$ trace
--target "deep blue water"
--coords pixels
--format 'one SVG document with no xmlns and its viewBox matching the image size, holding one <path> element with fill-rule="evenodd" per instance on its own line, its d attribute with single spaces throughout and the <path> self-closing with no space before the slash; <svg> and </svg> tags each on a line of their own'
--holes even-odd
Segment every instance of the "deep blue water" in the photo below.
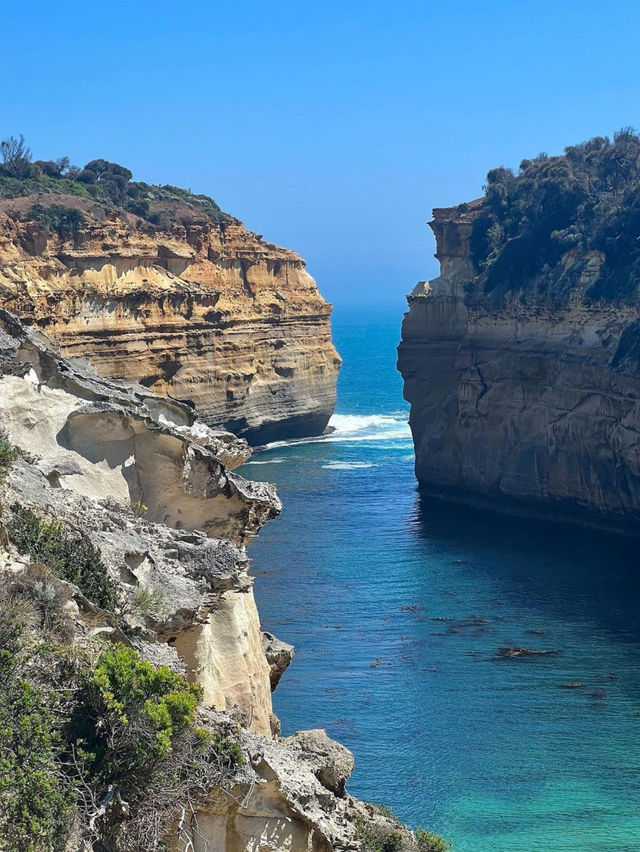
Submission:
<svg viewBox="0 0 640 852">
<path fill-rule="evenodd" d="M 273 698 L 285 735 L 301 728 L 322 727 L 354 751 L 357 766 L 348 788 L 358 797 L 387 804 L 410 824 L 428 826 L 453 839 L 456 852 L 561 850 L 565 852 L 638 852 L 640 845 L 640 596 L 638 543 L 479 513 L 421 500 L 415 488 L 412 447 L 394 358 L 401 318 L 397 312 L 352 313 L 335 311 L 334 338 L 343 360 L 334 436 L 321 440 L 269 448 L 240 470 L 248 477 L 276 482 L 285 507 L 281 517 L 267 524 L 251 548 L 256 595 L 264 627 L 296 646 L 296 656 Z M 549 656 L 503 659 L 497 649 L 507 645 L 559 651 Z"/>
</svg>

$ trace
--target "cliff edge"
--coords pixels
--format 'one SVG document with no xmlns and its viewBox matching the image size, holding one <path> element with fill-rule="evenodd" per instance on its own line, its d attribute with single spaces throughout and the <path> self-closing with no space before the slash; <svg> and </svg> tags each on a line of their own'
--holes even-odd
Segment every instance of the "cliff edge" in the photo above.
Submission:
<svg viewBox="0 0 640 852">
<path fill-rule="evenodd" d="M 404 381 L 404 395 L 411 405 L 410 423 L 416 451 L 416 477 L 425 493 L 483 507 L 637 533 L 640 516 L 640 263 L 640 142 L 634 132 L 622 131 L 611 140 L 600 138 L 566 149 L 564 156 L 524 160 L 517 175 L 505 168 L 490 171 L 484 198 L 454 208 L 434 209 L 432 222 L 441 274 L 432 282 L 420 282 L 409 296 L 397 362 Z"/>
<path fill-rule="evenodd" d="M 245 480 L 234 471 L 250 454 L 246 441 L 197 421 L 189 406 L 93 375 L 85 363 L 63 359 L 47 337 L 0 309 L 0 721 L 0 846 L 8 851 L 51 849 L 61 852 L 149 852 L 161 849 L 207 852 L 364 852 L 375 847 L 420 852 L 419 838 L 380 809 L 352 798 L 345 787 L 354 765 L 351 753 L 318 729 L 280 739 L 270 697 L 294 650 L 261 630 L 245 546 L 262 525 L 281 510 L 273 485 Z"/>
<path fill-rule="evenodd" d="M 220 210 L 211 199 L 174 187 L 157 187 L 131 181 L 130 171 L 106 161 L 92 161 L 82 170 L 62 169 L 48 162 L 26 163 L 28 178 L 0 176 L 0 304 L 28 323 L 40 326 L 59 342 L 64 356 L 89 358 L 100 376 L 139 382 L 155 392 L 192 404 L 207 424 L 228 429 L 254 443 L 322 434 L 334 409 L 340 360 L 331 341 L 330 309 L 298 254 L 269 243 Z"/>
</svg>

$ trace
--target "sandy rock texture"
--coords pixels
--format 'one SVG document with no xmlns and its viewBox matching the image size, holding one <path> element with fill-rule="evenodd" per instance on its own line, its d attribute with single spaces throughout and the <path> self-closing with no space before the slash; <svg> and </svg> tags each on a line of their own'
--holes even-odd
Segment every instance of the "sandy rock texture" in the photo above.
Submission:
<svg viewBox="0 0 640 852">
<path fill-rule="evenodd" d="M 323 299 L 299 255 L 264 241 L 230 216 L 216 221 L 194 221 L 178 207 L 171 210 L 171 223 L 162 230 L 124 211 L 106 211 L 84 198 L 53 196 L 0 200 L 0 304 L 30 323 L 38 325 L 59 341 L 64 356 L 89 358 L 100 376 L 136 381 L 160 395 L 167 395 L 195 406 L 201 419 L 209 425 L 228 429 L 255 444 L 322 433 L 333 411 L 340 360 L 331 341 L 330 305 Z M 24 217 L 36 200 L 43 205 L 55 204 L 80 210 L 85 222 L 73 237 L 49 233 Z"/>
<path fill-rule="evenodd" d="M 562 299 L 550 298 L 548 282 L 536 281 L 528 291 L 511 291 L 498 300 L 484 295 L 482 277 L 473 266 L 469 243 L 475 210 L 474 203 L 461 208 L 435 209 L 433 227 L 442 274 L 432 282 L 420 282 L 408 298 L 409 312 L 405 315 L 397 365 L 404 378 L 404 396 L 411 404 L 410 422 L 416 451 L 416 475 L 424 492 L 458 501 L 513 512 L 638 533 L 640 516 L 640 377 L 636 347 L 638 306 L 589 301 L 584 295 L 597 276 L 603 257 L 597 250 L 579 254 L 569 250 L 561 260 L 562 277 L 572 283 Z"/>
<path fill-rule="evenodd" d="M 264 653 L 270 667 L 270 680 L 272 692 L 276 688 L 282 676 L 293 659 L 294 653 L 294 646 L 280 640 L 273 634 L 267 631 L 262 631 L 262 645 Z"/>
<path fill-rule="evenodd" d="M 387 833 L 397 834 L 397 852 L 418 852 L 413 834 L 382 810 L 353 798 L 344 791 L 344 782 L 353 769 L 353 759 L 348 750 L 328 737 L 324 731 L 309 731 L 287 738 L 268 741 L 248 733 L 243 738 L 243 748 L 248 757 L 244 775 L 232 789 L 213 791 L 207 807 L 185 821 L 185 830 L 180 840 L 170 845 L 172 852 L 265 852 L 365 852 L 357 827 L 363 823 L 379 827 L 383 836 Z"/>
<path fill-rule="evenodd" d="M 270 736 L 274 725 L 271 702 L 270 669 L 263 651 L 260 626 L 244 547 L 264 522 L 281 511 L 273 486 L 247 481 L 227 469 L 221 458 L 238 462 L 248 455 L 245 441 L 195 422 L 190 408 L 168 401 L 167 407 L 143 388 L 139 391 L 100 379 L 58 355 L 38 333 L 26 328 L 4 311 L 0 311 L 0 420 L 5 436 L 20 453 L 3 484 L 3 506 L 14 503 L 41 508 L 70 527 L 88 533 L 125 596 L 123 618 L 154 661 L 173 659 L 174 664 L 203 686 L 207 706 L 242 713 L 253 730 Z M 141 611 L 136 602 L 143 590 L 153 596 L 155 611 Z"/>
</svg>

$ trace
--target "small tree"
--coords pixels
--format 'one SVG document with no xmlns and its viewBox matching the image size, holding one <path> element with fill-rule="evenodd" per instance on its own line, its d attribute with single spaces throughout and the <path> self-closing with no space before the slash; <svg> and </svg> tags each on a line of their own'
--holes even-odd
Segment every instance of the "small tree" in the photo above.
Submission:
<svg viewBox="0 0 640 852">
<path fill-rule="evenodd" d="M 18 139 L 12 136 L 0 142 L 0 153 L 2 157 L 6 174 L 11 177 L 20 178 L 25 178 L 29 176 L 31 169 L 31 164 L 32 154 L 31 149 L 27 146 L 23 135 L 21 133 Z"/>
</svg>

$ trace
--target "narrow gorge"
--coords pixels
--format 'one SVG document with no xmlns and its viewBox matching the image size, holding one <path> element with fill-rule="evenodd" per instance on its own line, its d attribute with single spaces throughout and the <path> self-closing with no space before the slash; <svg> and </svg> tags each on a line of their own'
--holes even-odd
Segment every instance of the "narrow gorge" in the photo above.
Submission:
<svg viewBox="0 0 640 852">
<path fill-rule="evenodd" d="M 334 408 L 340 359 L 331 341 L 330 309 L 297 254 L 263 241 L 207 198 L 179 189 L 130 182 L 131 172 L 116 164 L 94 161 L 65 177 L 54 163 L 36 162 L 22 181 L 0 174 L 0 618 L 0 723 L 7 734 L 0 746 L 0 761 L 16 779 L 0 790 L 0 845 L 5 849 L 130 852 L 164 848 L 185 852 L 348 852 L 389 837 L 394 849 L 418 850 L 415 836 L 386 811 L 353 798 L 344 788 L 355 763 L 350 752 L 318 728 L 282 738 L 270 696 L 293 657 L 294 648 L 261 628 L 246 548 L 261 527 L 283 508 L 272 485 L 247 480 L 235 471 L 252 456 L 251 444 L 323 433 Z"/>
<path fill-rule="evenodd" d="M 278 739 L 279 723 L 272 711 L 271 692 L 290 661 L 294 649 L 261 630 L 245 547 L 262 525 L 282 509 L 272 485 L 248 481 L 231 471 L 251 455 L 245 440 L 196 420 L 189 406 L 97 377 L 81 361 L 70 362 L 41 334 L 0 309 L 0 412 L 3 427 L 0 480 L 0 570 L 3 579 L 0 606 L 8 625 L 13 624 L 11 611 L 29 614 L 19 628 L 21 643 L 15 648 L 18 670 L 47 693 L 57 682 L 82 695 L 82 671 L 103 661 L 106 648 L 125 649 L 153 665 L 165 680 L 176 675 L 198 685 L 200 736 L 210 738 L 218 774 L 186 793 L 158 801 L 157 780 L 151 774 L 146 791 L 127 786 L 127 772 L 116 772 L 108 789 L 88 775 L 82 783 L 94 798 L 80 797 L 77 809 L 56 818 L 56 847 L 71 851 L 97 848 L 150 849 L 163 840 L 176 850 L 247 852 L 251 849 L 329 852 L 361 848 L 360 826 L 373 825 L 415 847 L 412 834 L 382 812 L 356 801 L 344 789 L 354 764 L 350 752 L 318 729 Z M 88 552 L 106 574 L 89 575 L 76 568 L 72 579 L 60 575 L 61 562 L 52 560 L 52 541 L 71 548 L 72 561 Z M 41 653 L 50 656 L 42 684 L 36 677 Z M 47 602 L 49 616 L 41 622 L 34 608 Z M 33 804 L 32 822 L 40 819 L 44 803 Z"/>
</svg>

